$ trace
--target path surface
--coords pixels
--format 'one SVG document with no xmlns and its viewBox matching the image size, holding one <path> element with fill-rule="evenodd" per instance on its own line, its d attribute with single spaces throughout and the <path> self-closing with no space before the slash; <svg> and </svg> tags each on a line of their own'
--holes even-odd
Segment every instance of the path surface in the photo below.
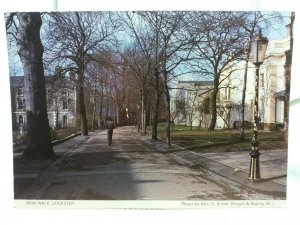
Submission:
<svg viewBox="0 0 300 225">
<path fill-rule="evenodd" d="M 90 133 L 90 136 L 86 138 L 78 136 L 76 139 L 70 140 L 55 147 L 55 152 L 63 155 L 60 159 L 54 162 L 47 161 L 43 163 L 37 162 L 32 167 L 32 171 L 23 165 L 23 170 L 16 164 L 15 171 L 15 197 L 18 199 L 48 199 L 101 200 L 140 200 L 144 199 L 151 200 L 212 200 L 243 199 L 243 194 L 233 190 L 221 184 L 214 181 L 208 174 L 204 174 L 200 169 L 192 169 L 179 164 L 166 154 L 158 152 L 135 137 L 132 132 L 132 127 L 122 127 L 114 130 L 113 143 L 111 146 L 107 145 L 107 137 L 105 131 Z M 37 169 L 43 170 L 41 173 L 36 173 Z"/>
<path fill-rule="evenodd" d="M 106 131 L 91 132 L 88 137 L 78 136 L 59 144 L 54 147 L 56 154 L 60 156 L 58 160 L 54 161 L 47 160 L 23 161 L 16 152 L 14 163 L 14 169 L 15 199 L 48 199 L 81 200 L 247 200 L 268 200 L 285 199 L 286 195 L 285 187 L 286 175 L 286 150 L 264 152 L 262 159 L 262 166 L 264 178 L 261 182 L 252 182 L 247 179 L 247 168 L 249 157 L 247 152 L 241 152 L 218 154 L 211 153 L 199 154 L 175 146 L 171 149 L 165 148 L 166 144 L 160 141 L 156 142 L 152 141 L 146 136 L 139 136 L 134 134 L 134 127 L 119 127 L 114 130 L 113 145 L 108 145 Z"/>
</svg>

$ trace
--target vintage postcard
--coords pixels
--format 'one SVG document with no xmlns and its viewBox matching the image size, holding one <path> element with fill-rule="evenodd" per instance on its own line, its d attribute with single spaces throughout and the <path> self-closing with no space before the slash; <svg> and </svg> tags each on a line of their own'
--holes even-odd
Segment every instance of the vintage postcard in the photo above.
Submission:
<svg viewBox="0 0 300 225">
<path fill-rule="evenodd" d="M 68 6 L 61 1 L 48 2 L 51 7 L 34 10 L 23 9 L 7 10 L 2 14 L 4 21 L 3 47 L 7 49 L 3 84 L 6 97 L 4 117 L 12 119 L 5 122 L 7 161 L 12 175 L 9 198 L 15 209 L 67 209 L 198 210 L 248 210 L 292 208 L 296 205 L 291 196 L 299 184 L 296 143 L 299 103 L 299 92 L 296 87 L 297 37 L 297 14 L 291 1 L 290 7 L 265 7 L 266 1 L 254 1 L 249 6 L 229 9 L 209 6 L 181 8 L 176 3 L 173 8 L 115 7 L 101 8 Z"/>
</svg>

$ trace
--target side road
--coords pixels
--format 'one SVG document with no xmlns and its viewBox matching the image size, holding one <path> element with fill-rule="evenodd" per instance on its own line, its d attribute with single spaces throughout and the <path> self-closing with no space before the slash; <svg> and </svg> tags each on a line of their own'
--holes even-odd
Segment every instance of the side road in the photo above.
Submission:
<svg viewBox="0 0 300 225">
<path fill-rule="evenodd" d="M 279 149 L 275 150 L 261 151 L 260 162 L 262 180 L 256 181 L 252 181 L 248 179 L 248 174 L 250 163 L 250 151 L 227 152 L 221 153 L 198 153 L 185 149 L 182 147 L 172 144 L 171 149 L 168 149 L 166 144 L 163 140 L 155 141 L 151 140 L 151 135 L 140 135 L 134 129 L 134 135 L 146 144 L 152 146 L 156 151 L 165 153 L 181 164 L 188 166 L 188 167 L 201 169 L 210 174 L 220 183 L 241 189 L 247 189 L 267 195 L 273 196 L 277 199 L 285 199 L 286 197 L 287 160 L 287 149 Z M 249 144 L 249 150 L 250 148 L 250 142 Z"/>
</svg>

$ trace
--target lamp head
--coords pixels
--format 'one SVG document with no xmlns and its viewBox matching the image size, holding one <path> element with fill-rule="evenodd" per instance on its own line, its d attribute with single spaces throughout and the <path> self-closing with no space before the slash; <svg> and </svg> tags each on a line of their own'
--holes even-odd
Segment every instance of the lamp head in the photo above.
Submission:
<svg viewBox="0 0 300 225">
<path fill-rule="evenodd" d="M 262 37 L 261 32 L 260 30 L 259 35 L 255 36 L 251 41 L 251 46 L 252 60 L 253 64 L 258 66 L 262 64 L 265 56 L 266 51 L 268 44 L 268 39 L 264 37 Z"/>
</svg>

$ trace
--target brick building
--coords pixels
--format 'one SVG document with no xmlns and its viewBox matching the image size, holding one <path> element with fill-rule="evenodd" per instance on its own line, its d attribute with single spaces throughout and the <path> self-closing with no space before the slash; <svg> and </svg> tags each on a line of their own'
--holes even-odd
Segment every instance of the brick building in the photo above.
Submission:
<svg viewBox="0 0 300 225">
<path fill-rule="evenodd" d="M 68 78 L 53 76 L 46 76 L 45 79 L 46 88 L 47 108 L 48 113 L 49 125 L 52 128 L 61 128 L 75 126 L 76 120 L 76 91 L 75 84 L 71 82 Z M 12 124 L 13 131 L 19 131 L 21 132 L 26 131 L 27 118 L 26 113 L 26 99 L 24 93 L 24 76 L 10 76 L 11 96 L 11 102 Z"/>
</svg>

